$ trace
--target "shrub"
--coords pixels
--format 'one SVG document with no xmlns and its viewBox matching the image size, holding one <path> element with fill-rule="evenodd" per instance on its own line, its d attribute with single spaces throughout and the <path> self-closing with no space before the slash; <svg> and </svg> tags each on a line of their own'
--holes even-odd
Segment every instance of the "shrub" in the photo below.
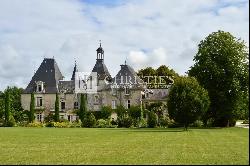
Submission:
<svg viewBox="0 0 250 166">
<path fill-rule="evenodd" d="M 105 128 L 110 126 L 110 122 L 108 120 L 100 119 L 96 121 L 98 122 L 97 123 L 96 127 L 101 128 Z"/>
<path fill-rule="evenodd" d="M 111 125 L 117 125 L 118 124 L 117 121 L 116 121 L 112 119 L 111 123 L 110 121 Z"/>
<path fill-rule="evenodd" d="M 54 122 L 54 127 L 59 128 L 66 128 L 70 127 L 69 123 L 67 122 Z"/>
<path fill-rule="evenodd" d="M 209 118 L 206 123 L 205 127 L 213 127 L 214 125 L 214 118 Z"/>
<path fill-rule="evenodd" d="M 128 109 L 128 113 L 130 117 L 136 120 L 142 117 L 142 113 L 141 108 L 140 106 L 132 106 Z"/>
<path fill-rule="evenodd" d="M 160 116 L 158 122 L 159 126 L 164 127 L 168 127 L 168 126 L 170 123 L 170 118 L 167 116 Z"/>
<path fill-rule="evenodd" d="M 39 122 L 32 122 L 34 123 L 29 123 L 25 126 L 30 127 L 44 127 L 43 123 Z"/>
<path fill-rule="evenodd" d="M 72 121 L 74 122 L 69 123 L 69 127 L 72 128 L 80 128 L 81 126 L 81 122 L 77 121 Z"/>
<path fill-rule="evenodd" d="M 95 127 L 96 123 L 96 121 L 95 117 L 92 113 L 88 112 L 87 111 L 86 116 L 83 120 L 82 125 L 82 127 L 89 127 L 87 128 Z"/>
<path fill-rule="evenodd" d="M 101 111 L 93 111 L 93 113 L 95 117 L 97 120 L 100 119 L 109 119 L 111 115 L 112 111 L 112 108 L 109 106 L 103 106 L 101 109 Z"/>
<path fill-rule="evenodd" d="M 45 127 L 54 127 L 54 123 L 53 122 L 49 122 L 45 124 Z"/>
<path fill-rule="evenodd" d="M 142 128 L 147 128 L 148 126 L 147 121 L 143 118 L 142 118 L 139 123 L 139 127 Z"/>
<path fill-rule="evenodd" d="M 196 120 L 195 122 L 191 124 L 191 127 L 202 127 L 203 126 L 203 122 L 199 120 Z"/>
<path fill-rule="evenodd" d="M 6 122 L 5 127 L 12 127 L 16 125 L 16 123 L 14 118 L 11 114 L 9 117 L 9 120 Z"/>
<path fill-rule="evenodd" d="M 54 115 L 51 113 L 49 114 L 44 118 L 44 122 L 46 122 L 46 123 L 54 121 Z"/>
<path fill-rule="evenodd" d="M 69 123 L 69 120 L 65 119 L 60 119 L 59 122 L 62 122 Z"/>
<path fill-rule="evenodd" d="M 148 127 L 153 128 L 157 126 L 157 118 L 156 114 L 152 111 L 150 113 L 149 111 L 148 117 L 147 124 L 148 122 Z"/>
<path fill-rule="evenodd" d="M 70 124 L 67 122 L 48 122 L 48 124 L 47 122 L 45 126 L 48 127 L 62 128 L 66 128 L 70 127 Z"/>
<path fill-rule="evenodd" d="M 20 127 L 26 127 L 28 124 L 28 122 L 24 121 L 20 121 L 22 122 L 17 122 L 16 125 Z"/>
<path fill-rule="evenodd" d="M 119 127 L 124 127 L 128 128 L 131 127 L 133 122 L 132 118 L 128 117 L 119 117 L 117 118 L 118 126 Z"/>
</svg>

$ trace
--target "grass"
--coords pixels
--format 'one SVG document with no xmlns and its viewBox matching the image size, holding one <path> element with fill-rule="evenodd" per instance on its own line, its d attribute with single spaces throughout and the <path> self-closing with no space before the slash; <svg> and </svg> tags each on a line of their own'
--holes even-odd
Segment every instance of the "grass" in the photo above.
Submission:
<svg viewBox="0 0 250 166">
<path fill-rule="evenodd" d="M 0 128 L 0 165 L 5 164 L 249 164 L 249 130 L 242 128 L 223 128 L 201 129 L 191 129 L 185 133 L 182 129 L 121 129 L 117 128 L 113 129 L 81 128 L 25 128 L 17 127 L 15 128 Z"/>
</svg>

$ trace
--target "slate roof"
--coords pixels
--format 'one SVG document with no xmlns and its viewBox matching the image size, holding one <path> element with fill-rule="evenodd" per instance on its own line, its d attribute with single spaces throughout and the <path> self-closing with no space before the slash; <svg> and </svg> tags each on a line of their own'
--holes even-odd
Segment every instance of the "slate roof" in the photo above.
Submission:
<svg viewBox="0 0 250 166">
<path fill-rule="evenodd" d="M 44 82 L 45 93 L 57 93 L 58 91 L 57 87 L 59 80 L 62 80 L 63 78 L 63 77 L 57 64 L 55 60 L 55 59 L 48 58 L 44 58 L 44 59 L 40 66 L 32 78 L 26 89 L 25 88 L 24 93 L 31 93 L 35 91 L 36 85 L 36 81 L 40 81 Z"/>
<path fill-rule="evenodd" d="M 58 87 L 59 91 L 59 92 L 64 93 L 74 93 L 75 88 L 74 87 L 75 81 L 73 80 L 69 80 L 71 81 L 59 81 Z"/>
<path fill-rule="evenodd" d="M 119 85 L 123 84 L 130 83 L 132 82 L 133 83 L 131 84 L 136 86 L 144 84 L 143 80 L 141 80 L 132 67 L 131 67 L 125 63 L 125 65 L 120 65 L 121 67 L 120 71 L 117 74 L 112 80 L 113 83 Z"/>
<path fill-rule="evenodd" d="M 97 59 L 96 63 L 92 71 L 93 72 L 97 72 L 98 78 L 100 80 L 104 80 L 106 76 L 111 78 L 111 76 L 105 64 L 104 63 L 103 59 Z"/>
</svg>

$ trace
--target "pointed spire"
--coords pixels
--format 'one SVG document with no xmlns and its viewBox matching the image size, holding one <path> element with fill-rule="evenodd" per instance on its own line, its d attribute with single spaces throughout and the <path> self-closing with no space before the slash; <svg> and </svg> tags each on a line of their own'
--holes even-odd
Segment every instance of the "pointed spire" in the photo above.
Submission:
<svg viewBox="0 0 250 166">
<path fill-rule="evenodd" d="M 125 61 L 125 66 L 126 64 L 126 59 Z"/>
<path fill-rule="evenodd" d="M 100 44 L 100 48 L 101 46 L 101 40 L 99 40 Z"/>
<path fill-rule="evenodd" d="M 78 72 L 77 65 L 77 61 L 75 59 L 75 63 L 74 70 L 73 71 L 71 80 L 75 80 L 75 73 Z"/>
</svg>

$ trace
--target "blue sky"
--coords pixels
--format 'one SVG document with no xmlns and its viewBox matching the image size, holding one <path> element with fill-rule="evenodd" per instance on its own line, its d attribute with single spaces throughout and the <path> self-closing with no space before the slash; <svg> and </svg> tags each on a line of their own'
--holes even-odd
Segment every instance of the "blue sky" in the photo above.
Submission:
<svg viewBox="0 0 250 166">
<path fill-rule="evenodd" d="M 148 66 L 157 67 L 163 64 L 168 66 L 181 74 L 185 74 L 189 67 L 193 65 L 193 58 L 197 51 L 197 46 L 201 40 L 214 31 L 223 30 L 229 32 L 238 38 L 242 39 L 249 45 L 249 2 L 245 0 L 134 0 L 43 0 L 0 0 L 0 7 L 0 90 L 3 90 L 8 85 L 14 85 L 25 88 L 31 79 L 35 70 L 37 70 L 44 57 L 55 58 L 62 72 L 66 79 L 70 79 L 75 61 L 76 60 L 81 71 L 91 71 L 95 63 L 96 55 L 95 51 L 99 44 L 99 40 L 102 40 L 102 45 L 105 51 L 105 62 L 112 76 L 118 72 L 122 63 L 127 59 L 127 63 L 132 66 L 135 70 Z"/>
</svg>

